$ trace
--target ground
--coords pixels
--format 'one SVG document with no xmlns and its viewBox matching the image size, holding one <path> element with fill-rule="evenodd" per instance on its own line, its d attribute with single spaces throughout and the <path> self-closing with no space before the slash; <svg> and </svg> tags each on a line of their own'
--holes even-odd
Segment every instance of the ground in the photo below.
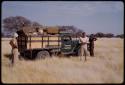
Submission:
<svg viewBox="0 0 125 85">
<path fill-rule="evenodd" d="M 95 57 L 92 57 L 88 56 L 86 62 L 82 61 L 81 61 L 79 57 L 75 57 L 71 56 L 69 58 L 65 57 L 60 58 L 58 57 L 53 56 L 52 58 L 47 58 L 44 60 L 36 60 L 32 61 L 28 60 L 24 60 L 16 62 L 16 66 L 13 67 L 13 68 L 9 66 L 9 60 L 6 55 L 10 54 L 11 52 L 11 48 L 9 44 L 9 39 L 2 38 L 2 44 L 1 53 L 2 59 L 1 57 L 2 67 L 2 82 L 5 83 L 121 83 L 123 82 L 124 66 L 124 54 L 123 49 L 124 51 L 123 39 L 117 38 L 104 38 L 98 39 L 95 43 Z"/>
</svg>

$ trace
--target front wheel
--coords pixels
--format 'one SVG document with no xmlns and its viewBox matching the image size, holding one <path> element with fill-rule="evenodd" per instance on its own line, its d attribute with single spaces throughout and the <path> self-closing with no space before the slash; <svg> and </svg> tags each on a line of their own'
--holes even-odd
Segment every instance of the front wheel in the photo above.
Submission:
<svg viewBox="0 0 125 85">
<path fill-rule="evenodd" d="M 40 51 L 39 53 L 38 51 L 36 58 L 39 59 L 45 59 L 46 57 L 50 57 L 50 55 L 48 51 Z"/>
</svg>

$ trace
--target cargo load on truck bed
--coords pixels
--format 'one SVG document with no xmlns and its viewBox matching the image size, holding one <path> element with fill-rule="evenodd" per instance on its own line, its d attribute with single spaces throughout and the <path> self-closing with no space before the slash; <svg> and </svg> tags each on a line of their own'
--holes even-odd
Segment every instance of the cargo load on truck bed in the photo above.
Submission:
<svg viewBox="0 0 125 85">
<path fill-rule="evenodd" d="M 59 48 L 61 45 L 61 38 L 59 34 L 52 35 L 48 34 L 44 35 L 44 33 L 40 35 L 38 34 L 36 35 L 32 34 L 36 32 L 35 29 L 34 29 L 30 27 L 25 27 L 21 30 L 17 31 L 18 35 L 19 35 L 18 40 L 18 46 L 19 52 L 26 50 L 33 49 L 46 49 L 44 48 L 48 49 L 55 48 Z M 46 32 L 50 33 L 52 31 L 49 30 Z M 56 31 L 55 32 L 52 33 L 59 33 Z M 54 30 L 54 29 L 53 27 L 51 30 Z M 57 30 L 57 28 L 55 29 L 55 30 Z"/>
<path fill-rule="evenodd" d="M 46 30 L 48 34 L 58 34 L 59 32 L 59 28 L 57 27 L 52 26 L 54 27 L 46 27 Z"/>
</svg>

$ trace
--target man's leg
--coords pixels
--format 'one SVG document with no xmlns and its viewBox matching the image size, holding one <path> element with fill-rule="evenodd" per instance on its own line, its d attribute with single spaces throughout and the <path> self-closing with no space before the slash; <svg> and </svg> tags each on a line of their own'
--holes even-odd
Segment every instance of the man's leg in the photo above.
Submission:
<svg viewBox="0 0 125 85">
<path fill-rule="evenodd" d="M 86 48 L 84 48 L 84 51 L 85 61 L 88 59 L 86 57 L 88 56 L 88 52 Z"/>
<path fill-rule="evenodd" d="M 92 48 L 90 48 L 90 56 L 92 56 Z"/>
<path fill-rule="evenodd" d="M 94 55 L 94 48 L 92 48 L 92 53 L 91 53 L 93 57 Z"/>
<path fill-rule="evenodd" d="M 18 49 L 16 48 L 14 52 L 15 63 L 16 62 L 19 60 L 18 52 Z"/>
<path fill-rule="evenodd" d="M 85 49 L 84 50 L 85 60 L 86 62 L 86 54 Z"/>
<path fill-rule="evenodd" d="M 11 58 L 12 67 L 15 63 L 16 60 L 17 62 L 18 55 L 17 51 L 18 53 L 18 51 L 15 47 L 12 51 L 12 60 Z"/>
<path fill-rule="evenodd" d="M 10 60 L 12 67 L 14 64 L 14 55 L 13 52 Z"/>
<path fill-rule="evenodd" d="M 92 56 L 92 44 L 90 44 L 90 56 Z"/>
<path fill-rule="evenodd" d="M 83 51 L 83 46 L 81 44 L 80 54 L 81 52 L 80 60 L 82 60 L 84 49 Z"/>
</svg>

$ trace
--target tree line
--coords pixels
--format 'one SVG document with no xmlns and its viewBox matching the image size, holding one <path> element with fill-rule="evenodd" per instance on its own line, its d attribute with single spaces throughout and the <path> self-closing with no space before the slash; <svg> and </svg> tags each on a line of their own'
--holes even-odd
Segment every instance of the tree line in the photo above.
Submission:
<svg viewBox="0 0 125 85">
<path fill-rule="evenodd" d="M 124 38 L 124 34 L 115 35 L 111 33 L 106 33 L 98 32 L 94 34 L 96 37 L 102 38 L 106 37 L 107 38 L 114 38 L 112 37 L 119 38 Z"/>
<path fill-rule="evenodd" d="M 24 17 L 20 16 L 14 16 L 16 17 L 11 16 L 9 17 L 8 17 L 2 20 L 3 23 L 2 26 L 4 29 L 1 34 L 2 37 L 11 37 L 13 32 L 14 32 L 21 29 L 23 26 L 29 26 L 36 27 L 37 26 L 44 27 L 44 26 L 35 21 L 32 21 Z M 71 34 L 74 35 L 80 36 L 83 31 L 84 30 L 79 29 L 76 27 L 72 25 L 73 26 L 56 26 L 62 31 L 70 31 Z M 101 38 L 104 37 L 110 38 L 114 37 L 123 38 L 124 36 L 124 34 L 116 35 L 115 35 L 111 33 L 106 33 L 98 32 L 94 34 L 96 38 L 97 37 Z M 90 36 L 90 34 L 86 35 L 89 36 Z"/>
</svg>

